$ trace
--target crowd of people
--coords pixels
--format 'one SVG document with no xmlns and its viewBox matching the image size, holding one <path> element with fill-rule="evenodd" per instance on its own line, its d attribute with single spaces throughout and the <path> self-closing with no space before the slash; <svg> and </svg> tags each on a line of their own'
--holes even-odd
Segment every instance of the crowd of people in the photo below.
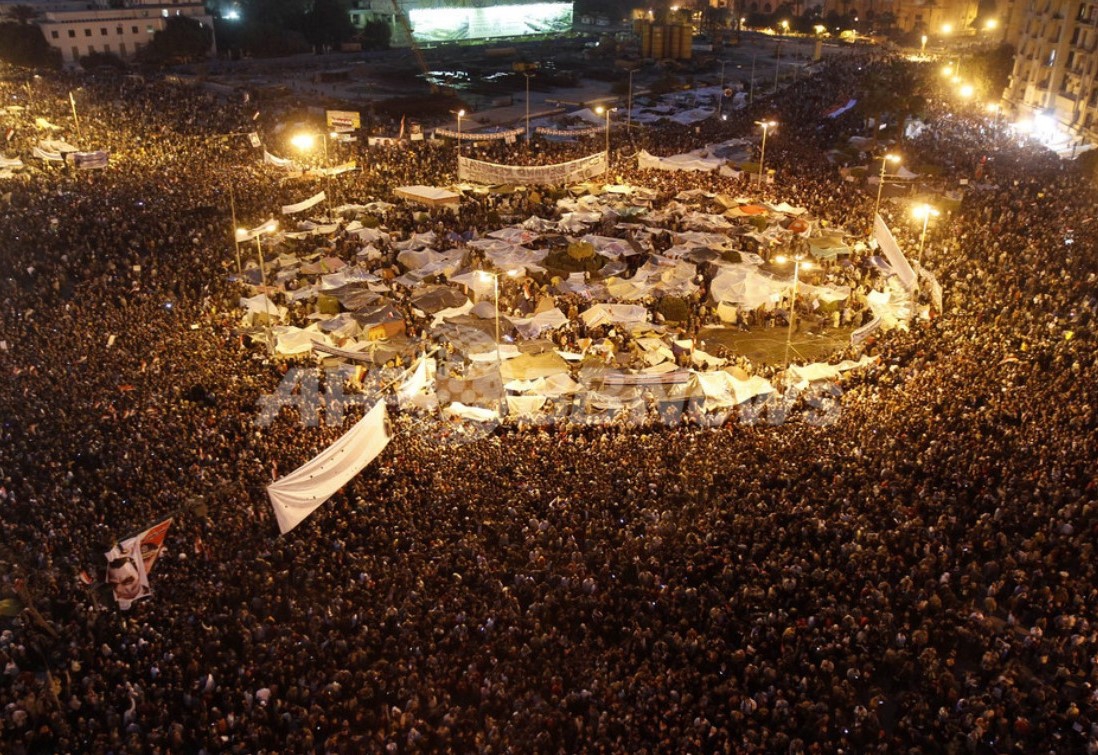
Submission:
<svg viewBox="0 0 1098 755">
<path fill-rule="evenodd" d="M 877 340 L 878 366 L 846 382 L 836 422 L 673 424 L 650 420 L 610 424 L 508 425 L 467 444 L 439 444 L 448 427 L 394 411 L 392 442 L 382 456 L 304 524 L 279 538 L 264 486 L 328 446 L 342 428 L 304 427 L 289 408 L 265 429 L 255 425 L 257 402 L 275 389 L 289 365 L 240 338 L 229 203 L 244 226 L 301 197 L 301 185 L 262 165 L 241 133 L 273 134 L 286 113 L 166 82 L 11 74 L 0 86 L 14 130 L 3 149 L 30 162 L 34 115 L 61 124 L 76 86 L 81 148 L 111 150 L 112 167 L 98 172 L 35 164 L 0 183 L 0 312 L 0 533 L 0 597 L 22 609 L 0 626 L 0 742 L 5 752 L 895 752 L 1098 752 L 1098 592 L 1093 555 L 1098 516 L 1094 415 L 1097 407 L 1095 189 L 1072 165 L 972 114 L 955 113 L 929 95 L 924 130 L 903 145 L 905 157 L 951 188 L 985 165 L 956 210 L 934 221 L 923 257 L 946 291 L 942 314 Z M 847 183 L 823 153 L 861 130 L 863 116 L 821 117 L 873 78 L 905 65 L 933 96 L 933 75 L 924 65 L 858 56 L 830 61 L 791 91 L 693 131 L 659 126 L 615 147 L 611 172 L 668 200 L 686 188 L 742 194 L 746 185 L 718 175 L 638 171 L 631 150 L 670 154 L 748 132 L 762 115 L 782 122 L 766 149 L 778 180 L 760 198 L 802 205 L 839 227 L 868 228 L 875 203 L 871 191 Z M 416 143 L 358 153 L 363 170 L 339 178 L 346 201 L 390 200 L 394 185 L 453 183 L 453 146 Z M 79 577 L 101 573 L 111 543 L 172 511 L 178 514 L 152 577 L 153 595 L 124 612 Z M 428 230 L 471 235 L 493 229 L 499 200 L 472 195 L 453 215 L 398 206 L 384 221 L 396 238 Z M 518 194 L 514 214 L 554 217 L 548 191 L 540 202 Z M 522 160 L 526 147 L 470 146 L 485 157 Z M 592 145 L 538 145 L 557 159 L 587 153 Z"/>
</svg>

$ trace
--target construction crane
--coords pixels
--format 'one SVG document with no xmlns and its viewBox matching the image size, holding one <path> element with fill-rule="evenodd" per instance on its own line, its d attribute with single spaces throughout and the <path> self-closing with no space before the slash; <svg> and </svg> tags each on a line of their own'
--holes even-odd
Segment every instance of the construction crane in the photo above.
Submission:
<svg viewBox="0 0 1098 755">
<path fill-rule="evenodd" d="M 439 94 L 440 88 L 430 80 L 430 71 L 422 51 L 415 40 L 412 28 L 407 15 L 401 6 L 399 0 L 391 0 L 396 21 L 408 38 L 411 50 L 423 74 L 432 94 Z"/>
</svg>

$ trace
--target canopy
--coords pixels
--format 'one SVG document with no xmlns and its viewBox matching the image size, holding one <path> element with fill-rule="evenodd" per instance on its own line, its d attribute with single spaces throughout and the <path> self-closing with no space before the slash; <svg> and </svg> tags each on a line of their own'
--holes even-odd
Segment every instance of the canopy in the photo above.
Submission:
<svg viewBox="0 0 1098 755">
<path fill-rule="evenodd" d="M 440 188 L 421 185 L 413 185 L 394 188 L 394 194 L 407 200 L 434 207 L 449 206 L 455 207 L 460 203 L 461 194 Z"/>
</svg>

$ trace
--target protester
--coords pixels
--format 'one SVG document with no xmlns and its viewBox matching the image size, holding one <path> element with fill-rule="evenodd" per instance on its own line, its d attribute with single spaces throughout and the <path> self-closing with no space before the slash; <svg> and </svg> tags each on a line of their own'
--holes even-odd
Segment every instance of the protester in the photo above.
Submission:
<svg viewBox="0 0 1098 755">
<path fill-rule="evenodd" d="M 416 752 L 421 751 L 970 752 L 1097 751 L 1098 595 L 1093 553 L 1098 528 L 1096 414 L 1094 191 L 1082 175 L 1032 144 L 1018 144 L 992 125 L 932 109 L 922 134 L 903 146 L 912 163 L 937 169 L 941 189 L 953 189 L 988 154 L 985 173 L 929 231 L 923 260 L 946 290 L 941 315 L 880 335 L 870 348 L 881 361 L 847 382 L 833 423 L 755 421 L 743 412 L 716 428 L 689 414 L 671 424 L 655 411 L 629 421 L 505 425 L 463 444 L 462 428 L 413 413 L 393 412 L 393 441 L 381 457 L 303 525 L 280 538 L 263 488 L 331 444 L 343 428 L 302 426 L 298 412 L 285 409 L 268 428 L 256 425 L 257 405 L 300 360 L 275 360 L 241 334 L 231 205 L 238 225 L 252 227 L 314 188 L 314 179 L 285 180 L 239 134 L 258 129 L 276 154 L 278 115 L 168 82 L 82 78 L 79 146 L 112 151 L 104 172 L 33 165 L 0 183 L 3 293 L 0 323 L 0 533 L 3 595 L 27 604 L 0 636 L 0 738 L 5 752 Z M 829 104 L 858 94 L 867 67 L 895 64 L 860 57 L 832 62 L 788 93 L 694 132 L 660 127 L 614 149 L 614 175 L 656 191 L 659 208 L 687 188 L 738 194 L 756 191 L 739 178 L 636 170 L 631 149 L 670 154 L 749 132 L 755 119 L 771 114 L 782 124 L 766 147 L 776 178 L 761 198 L 798 204 L 839 227 L 868 228 L 875 196 L 846 182 L 822 154 L 861 128 L 857 113 L 822 120 Z M 347 202 L 390 201 L 393 186 L 455 181 L 452 145 L 415 144 L 383 149 L 350 148 L 364 169 L 337 180 Z M 154 593 L 125 613 L 79 581 L 80 572 L 101 573 L 109 546 L 169 512 L 180 512 L 149 579 Z M 467 198 L 456 215 L 432 211 L 425 222 L 401 202 L 384 218 L 396 238 L 430 230 L 461 235 L 491 231 L 501 214 L 558 216 L 547 194 L 501 213 L 493 196 Z M 74 81 L 50 76 L 0 83 L 4 101 L 62 123 Z M 591 152 L 591 143 L 557 147 L 470 146 L 469 154 L 547 164 Z M 39 135 L 23 121 L 3 151 L 28 158 Z M 882 210 L 908 247 L 919 231 L 887 200 Z M 393 265 L 396 249 L 384 245 L 371 270 Z M 525 290 L 508 283 L 505 306 L 518 306 Z M 713 320 L 699 298 L 693 331 Z M 414 330 L 426 327 L 399 301 Z"/>
</svg>

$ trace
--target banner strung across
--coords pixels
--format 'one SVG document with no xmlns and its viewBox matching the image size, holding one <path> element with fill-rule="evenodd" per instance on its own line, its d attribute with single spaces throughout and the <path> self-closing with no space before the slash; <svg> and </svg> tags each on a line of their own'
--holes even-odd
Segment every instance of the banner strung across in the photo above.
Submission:
<svg viewBox="0 0 1098 755">
<path fill-rule="evenodd" d="M 547 185 L 564 184 L 581 182 L 606 173 L 608 169 L 606 152 L 600 152 L 589 156 L 560 164 L 536 166 L 512 166 L 489 163 L 461 156 L 458 162 L 458 180 L 491 185 L 504 184 L 535 185 Z"/>
</svg>

